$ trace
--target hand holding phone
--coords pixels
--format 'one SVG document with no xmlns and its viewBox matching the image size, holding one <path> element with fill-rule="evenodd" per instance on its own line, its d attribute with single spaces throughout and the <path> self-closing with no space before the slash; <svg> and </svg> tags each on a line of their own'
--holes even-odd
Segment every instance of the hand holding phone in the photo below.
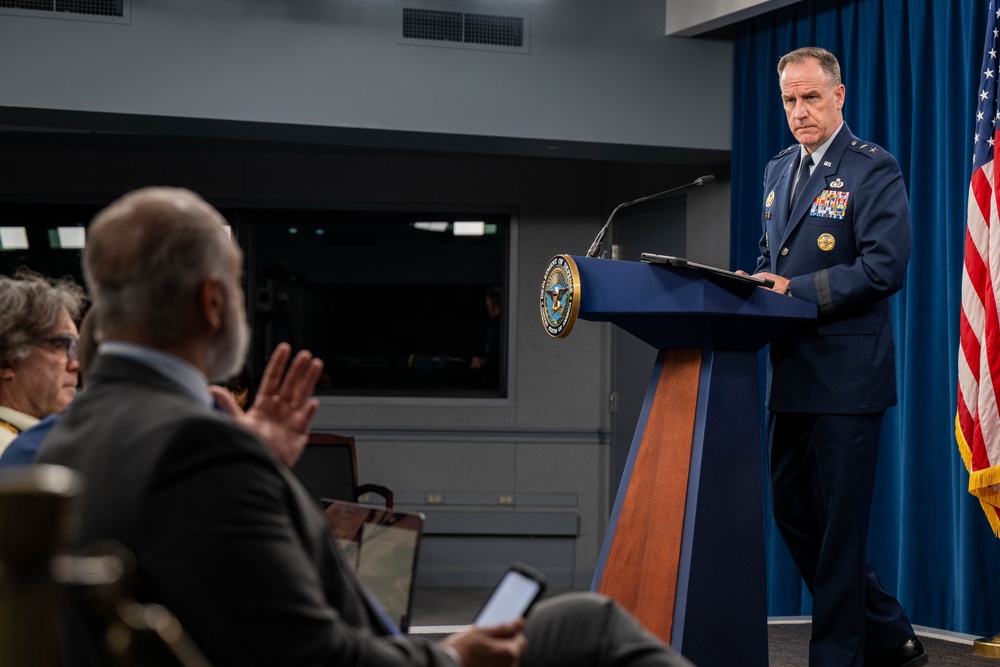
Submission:
<svg viewBox="0 0 1000 667">
<path fill-rule="evenodd" d="M 546 587 L 544 575 L 522 563 L 514 563 L 505 573 L 474 621 L 476 626 L 495 625 L 523 617 L 544 592 Z"/>
</svg>

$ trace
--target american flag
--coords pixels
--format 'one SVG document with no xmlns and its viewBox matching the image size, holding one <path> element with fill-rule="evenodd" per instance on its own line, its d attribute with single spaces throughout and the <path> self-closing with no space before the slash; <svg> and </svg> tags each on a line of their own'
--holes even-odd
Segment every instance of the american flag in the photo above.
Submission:
<svg viewBox="0 0 1000 667">
<path fill-rule="evenodd" d="M 1000 138 L 997 71 L 1000 42 L 1000 11 L 993 0 L 990 5 L 980 80 L 975 129 L 973 169 L 970 181 L 962 283 L 956 436 L 962 457 L 970 474 L 969 492 L 978 498 L 995 533 L 1000 537 L 1000 396 L 1000 324 L 998 303 L 1000 279 L 1000 216 L 997 211 L 1000 194 L 1000 173 L 995 171 L 994 150 Z"/>
</svg>

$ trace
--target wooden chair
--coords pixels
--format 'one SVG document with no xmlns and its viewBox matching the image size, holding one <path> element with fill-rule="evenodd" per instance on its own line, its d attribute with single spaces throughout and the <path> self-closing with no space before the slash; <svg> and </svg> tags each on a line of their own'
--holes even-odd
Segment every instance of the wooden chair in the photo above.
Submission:
<svg viewBox="0 0 1000 667">
<path fill-rule="evenodd" d="M 370 504 L 368 494 L 376 494 L 382 497 L 387 508 L 393 508 L 393 492 L 386 487 L 376 484 L 358 484 L 355 437 L 321 433 L 311 433 L 306 447 L 292 470 L 320 502 L 324 498 L 329 498 Z"/>
<path fill-rule="evenodd" d="M 6 469 L 0 473 L 0 664 L 55 667 L 63 662 L 61 636 L 65 633 L 63 613 L 82 613 L 98 627 L 106 628 L 107 649 L 115 667 L 212 667 L 170 612 L 160 605 L 136 603 L 128 590 L 131 556 L 123 547 L 102 543 L 80 551 L 66 553 L 67 542 L 78 519 L 78 501 L 83 488 L 83 476 L 67 468 L 42 464 Z"/>
<path fill-rule="evenodd" d="M 30 466 L 5 469 L 0 477 L 0 664 L 54 666 L 59 664 L 58 635 L 58 588 L 49 575 L 49 566 L 53 558 L 66 547 L 69 530 L 76 518 L 78 497 L 83 487 L 82 476 L 68 469 L 56 466 Z"/>
</svg>

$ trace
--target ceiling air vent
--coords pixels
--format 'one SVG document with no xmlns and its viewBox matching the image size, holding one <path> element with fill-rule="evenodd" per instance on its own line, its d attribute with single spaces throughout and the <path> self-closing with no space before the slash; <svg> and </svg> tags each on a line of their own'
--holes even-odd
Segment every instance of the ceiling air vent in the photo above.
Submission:
<svg viewBox="0 0 1000 667">
<path fill-rule="evenodd" d="M 0 0 L 0 14 L 38 17 L 127 23 L 129 19 L 130 0 Z"/>
<path fill-rule="evenodd" d="M 399 4 L 400 30 L 399 43 L 458 47 L 519 52 L 528 53 L 527 24 L 527 15 L 498 15 L 428 6 L 408 4 Z"/>
</svg>

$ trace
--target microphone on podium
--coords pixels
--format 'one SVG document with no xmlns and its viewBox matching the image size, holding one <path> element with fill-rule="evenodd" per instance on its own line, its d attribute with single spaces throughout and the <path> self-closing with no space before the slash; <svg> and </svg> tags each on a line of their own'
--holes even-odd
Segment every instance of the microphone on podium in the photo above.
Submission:
<svg viewBox="0 0 1000 667">
<path fill-rule="evenodd" d="M 715 181 L 715 175 L 706 175 L 700 177 L 689 183 L 669 189 L 665 191 L 643 197 L 630 201 L 621 203 L 613 210 L 608 219 L 594 240 L 585 256 L 591 258 L 602 256 L 602 241 L 604 236 L 609 228 L 613 218 L 620 209 L 636 204 L 656 199 L 695 186 L 699 186 L 711 183 Z"/>
</svg>

